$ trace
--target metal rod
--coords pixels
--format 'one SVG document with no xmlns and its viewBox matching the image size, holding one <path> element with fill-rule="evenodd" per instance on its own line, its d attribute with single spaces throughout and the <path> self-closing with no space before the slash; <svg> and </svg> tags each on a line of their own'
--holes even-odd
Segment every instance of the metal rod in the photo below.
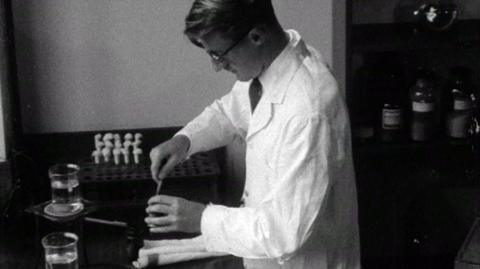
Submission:
<svg viewBox="0 0 480 269">
<path fill-rule="evenodd" d="M 87 217 L 85 217 L 85 221 L 92 222 L 92 223 L 96 223 L 108 225 L 122 227 L 126 227 L 129 225 L 125 222 L 119 221 L 111 221 L 102 219 Z"/>
</svg>

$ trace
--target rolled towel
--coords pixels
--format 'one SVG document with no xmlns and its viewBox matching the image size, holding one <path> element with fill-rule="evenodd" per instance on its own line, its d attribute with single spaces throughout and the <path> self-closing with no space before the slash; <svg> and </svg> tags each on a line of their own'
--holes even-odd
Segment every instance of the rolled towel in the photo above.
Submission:
<svg viewBox="0 0 480 269">
<path fill-rule="evenodd" d="M 145 240 L 144 245 L 139 251 L 138 260 L 132 263 L 135 268 L 144 268 L 150 265 L 162 265 L 185 261 L 210 257 L 214 257 L 228 255 L 227 253 L 215 252 L 210 252 L 206 250 L 202 236 L 189 239 L 171 240 Z"/>
<path fill-rule="evenodd" d="M 141 251 L 147 251 L 150 249 L 161 247 L 170 247 L 168 248 L 177 247 L 195 247 L 198 249 L 196 250 L 206 251 L 206 249 L 203 240 L 204 240 L 202 236 L 201 235 L 196 237 L 184 239 L 180 239 L 158 240 L 143 240 L 144 245 Z"/>
</svg>

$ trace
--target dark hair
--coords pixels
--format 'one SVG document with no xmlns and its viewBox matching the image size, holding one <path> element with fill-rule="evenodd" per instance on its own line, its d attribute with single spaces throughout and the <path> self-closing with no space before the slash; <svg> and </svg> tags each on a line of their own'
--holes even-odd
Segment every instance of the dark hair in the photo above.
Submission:
<svg viewBox="0 0 480 269">
<path fill-rule="evenodd" d="M 256 25 L 263 23 L 268 24 L 277 22 L 272 5 L 271 0 L 195 0 L 185 20 L 185 28 L 184 33 L 194 44 L 197 37 L 208 33 L 214 30 L 221 31 L 231 38 L 237 38 Z"/>
</svg>

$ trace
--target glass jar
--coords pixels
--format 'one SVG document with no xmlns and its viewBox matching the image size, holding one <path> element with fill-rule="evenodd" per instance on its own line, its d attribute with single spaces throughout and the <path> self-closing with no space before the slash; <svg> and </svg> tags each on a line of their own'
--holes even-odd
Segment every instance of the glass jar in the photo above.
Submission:
<svg viewBox="0 0 480 269">
<path fill-rule="evenodd" d="M 381 112 L 381 137 L 382 141 L 387 142 L 397 141 L 401 140 L 404 127 L 404 99 L 402 95 L 403 90 L 401 86 L 401 80 L 399 74 L 395 72 L 390 72 L 386 74 L 385 81 L 385 85 L 383 98 Z"/>
<path fill-rule="evenodd" d="M 413 141 L 426 141 L 431 139 L 435 133 L 435 114 L 436 104 L 435 85 L 432 73 L 426 70 L 421 70 L 414 84 L 410 90 L 411 112 L 411 121 L 410 136 Z"/>
<path fill-rule="evenodd" d="M 373 97 L 374 95 L 374 86 L 372 83 L 371 78 L 375 76 L 369 66 L 365 65 L 356 70 L 354 80 L 354 85 L 352 111 L 351 117 L 353 133 L 354 137 L 363 140 L 372 138 L 374 135 L 374 115 L 375 109 Z"/>
<path fill-rule="evenodd" d="M 447 104 L 446 123 L 446 136 L 453 138 L 465 138 L 468 136 L 468 132 L 470 125 L 472 106 L 473 105 L 471 96 L 472 92 L 470 78 L 471 70 L 465 67 L 455 67 L 450 70 L 450 76 L 446 91 L 447 101 L 446 106 Z"/>
</svg>

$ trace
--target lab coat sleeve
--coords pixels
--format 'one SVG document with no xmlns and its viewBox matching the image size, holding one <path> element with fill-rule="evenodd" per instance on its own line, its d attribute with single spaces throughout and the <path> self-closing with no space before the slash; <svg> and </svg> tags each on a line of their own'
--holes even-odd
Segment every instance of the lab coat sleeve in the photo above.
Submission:
<svg viewBox="0 0 480 269">
<path fill-rule="evenodd" d="M 331 150 L 332 141 L 336 138 L 328 121 L 317 116 L 311 117 L 295 117 L 288 122 L 281 141 L 282 149 L 275 164 L 273 175 L 275 179 L 267 179 L 274 182 L 271 190 L 263 199 L 259 207 L 230 208 L 219 205 L 208 205 L 202 215 L 201 228 L 208 250 L 226 252 L 246 258 L 278 258 L 279 262 L 290 258 L 306 241 L 312 232 L 317 216 L 323 216 L 326 209 L 326 199 L 332 179 L 329 170 L 335 160 Z M 251 180 L 268 180 L 261 178 L 255 178 Z"/>
<path fill-rule="evenodd" d="M 190 140 L 190 147 L 188 151 L 187 156 L 200 152 L 206 151 L 226 145 L 233 139 L 236 132 L 236 128 L 233 122 L 233 110 L 235 106 L 234 93 L 231 92 L 220 99 L 215 100 L 212 104 L 205 108 L 203 112 L 191 121 L 175 135 L 186 135 Z"/>
</svg>

